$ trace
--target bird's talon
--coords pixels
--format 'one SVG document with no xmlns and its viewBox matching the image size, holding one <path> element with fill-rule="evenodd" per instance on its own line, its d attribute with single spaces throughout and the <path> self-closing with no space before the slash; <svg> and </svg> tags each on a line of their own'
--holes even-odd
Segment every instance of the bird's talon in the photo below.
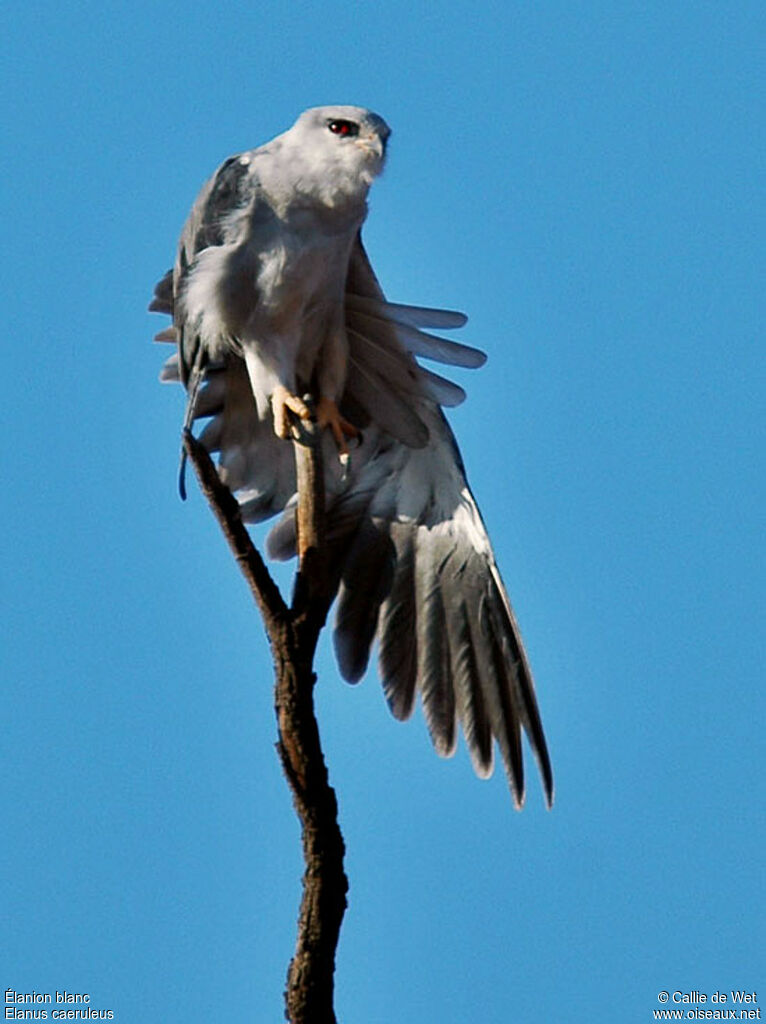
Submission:
<svg viewBox="0 0 766 1024">
<path fill-rule="evenodd" d="M 304 421 L 311 417 L 311 411 L 303 401 L 282 385 L 278 385 L 274 390 L 271 397 L 275 432 L 277 436 L 283 439 L 289 438 L 291 434 L 291 427 L 289 413 L 292 413 Z"/>
<path fill-rule="evenodd" d="M 341 461 L 345 458 L 347 463 L 349 455 L 349 450 L 346 440 L 348 438 L 355 438 L 359 436 L 359 430 L 342 416 L 334 400 L 322 396 L 319 401 L 317 408 L 317 422 L 321 428 L 329 427 L 336 443 Z"/>
</svg>

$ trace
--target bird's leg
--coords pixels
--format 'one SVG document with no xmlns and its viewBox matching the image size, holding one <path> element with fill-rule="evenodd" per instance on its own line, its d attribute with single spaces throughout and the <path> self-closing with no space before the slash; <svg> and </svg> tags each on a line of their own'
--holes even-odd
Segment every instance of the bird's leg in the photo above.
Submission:
<svg viewBox="0 0 766 1024">
<path fill-rule="evenodd" d="M 284 385 L 278 384 L 274 387 L 271 397 L 275 432 L 278 437 L 286 439 L 290 436 L 290 425 L 289 412 L 293 413 L 302 419 L 309 419 L 311 414 L 309 408 L 300 398 L 293 394 Z"/>
<path fill-rule="evenodd" d="M 345 439 L 359 437 L 360 431 L 342 416 L 338 408 L 337 401 L 344 389 L 348 363 L 348 340 L 345 327 L 343 305 L 339 303 L 323 343 L 317 370 L 317 378 L 319 397 L 317 408 L 317 420 L 320 428 L 329 427 L 336 442 L 341 460 L 344 464 L 348 461 L 348 447 Z"/>
<path fill-rule="evenodd" d="M 258 344 L 250 343 L 243 344 L 243 353 L 252 392 L 260 420 L 266 420 L 271 409 L 275 434 L 282 439 L 290 437 L 290 412 L 302 419 L 308 419 L 311 413 L 305 404 L 295 393 L 295 376 L 290 362 L 295 346 L 277 345 L 267 331 L 262 331 Z"/>
<path fill-rule="evenodd" d="M 321 428 L 329 427 L 337 444 L 340 456 L 348 456 L 348 447 L 346 443 L 346 438 L 355 438 L 359 436 L 359 430 L 342 416 L 335 401 L 324 394 L 319 400 L 317 407 L 317 422 Z"/>
</svg>

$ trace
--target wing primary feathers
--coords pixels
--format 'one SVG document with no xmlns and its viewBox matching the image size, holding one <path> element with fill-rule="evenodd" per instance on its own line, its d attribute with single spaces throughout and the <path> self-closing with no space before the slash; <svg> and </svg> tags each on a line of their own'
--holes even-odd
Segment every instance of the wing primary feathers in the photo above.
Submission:
<svg viewBox="0 0 766 1024">
<path fill-rule="evenodd" d="M 176 344 L 178 339 L 178 330 L 173 326 L 171 326 L 159 332 L 155 335 L 153 341 L 161 343 L 171 343 Z"/>
<path fill-rule="evenodd" d="M 394 347 L 349 327 L 348 332 L 351 337 L 354 350 L 353 355 L 357 364 L 363 363 L 365 367 L 375 366 L 375 370 L 388 384 L 399 392 L 415 397 L 419 397 L 423 394 L 419 382 L 419 366 L 402 350 L 397 351 Z"/>
<path fill-rule="evenodd" d="M 492 735 L 477 663 L 476 653 L 472 639 L 467 610 L 458 585 L 454 586 L 445 582 L 445 609 L 453 679 L 455 688 L 457 712 L 462 725 L 469 752 L 477 774 L 485 778 L 491 775 L 493 766 Z M 452 566 L 447 566 L 444 571 L 453 572 Z"/>
<path fill-rule="evenodd" d="M 474 632 L 474 641 L 479 652 L 478 661 L 481 667 L 489 715 L 493 732 L 498 742 L 516 808 L 521 810 L 524 800 L 524 772 L 521 739 L 520 716 L 514 705 L 512 684 L 508 676 L 508 668 L 503 656 L 503 648 L 496 635 L 488 609 L 488 598 L 483 594 L 480 600 Z"/>
<path fill-rule="evenodd" d="M 379 670 L 385 695 L 392 713 L 397 720 L 406 720 L 411 716 L 415 703 L 417 672 L 417 647 L 415 631 L 416 613 L 415 588 L 415 558 L 414 533 L 417 528 L 409 524 L 391 523 L 390 531 L 396 554 L 394 576 L 391 588 L 381 608 L 379 622 Z"/>
<path fill-rule="evenodd" d="M 350 682 L 358 682 L 366 671 L 370 647 L 376 631 L 380 607 L 391 585 L 394 557 L 393 546 L 386 530 L 380 529 L 372 522 L 368 521 L 360 526 L 342 572 L 334 636 L 336 653 L 343 678 Z"/>
<path fill-rule="evenodd" d="M 428 430 L 412 407 L 414 405 L 385 387 L 385 381 L 366 364 L 357 357 L 352 350 L 349 355 L 348 373 L 346 387 L 365 409 L 387 433 L 409 447 L 414 448 L 423 448 L 428 442 Z"/>
<path fill-rule="evenodd" d="M 420 367 L 419 372 L 424 384 L 425 389 L 431 398 L 440 405 L 447 407 L 455 407 L 461 404 L 466 398 L 466 393 L 462 387 L 447 379 L 424 368 Z"/>
<path fill-rule="evenodd" d="M 441 363 L 469 368 L 478 368 L 486 362 L 486 354 L 479 349 L 445 339 L 423 332 L 410 324 L 388 319 L 381 315 L 375 315 L 372 308 L 358 309 L 353 305 L 347 312 L 347 325 L 362 331 L 368 337 L 379 337 L 383 331 L 382 342 L 390 347 L 391 343 L 389 339 L 392 331 L 403 349 L 413 354 Z"/>
<path fill-rule="evenodd" d="M 180 366 L 178 353 L 176 352 L 166 360 L 162 367 L 159 377 L 160 381 L 164 383 L 180 383 Z"/>
<path fill-rule="evenodd" d="M 417 648 L 417 674 L 425 718 L 436 751 L 442 756 L 448 757 L 454 753 L 456 744 L 456 714 L 454 688 L 451 673 L 445 614 L 433 543 L 428 528 L 418 529 L 416 552 L 416 593 L 417 617 L 416 626 Z"/>
<path fill-rule="evenodd" d="M 477 369 L 484 365 L 487 359 L 486 353 L 477 348 L 438 337 L 408 325 L 399 324 L 396 330 L 401 342 L 408 351 L 415 355 L 437 362 L 472 369 Z"/>
<path fill-rule="evenodd" d="M 424 392 L 435 402 L 450 407 L 458 405 L 466 398 L 464 390 L 452 382 L 419 366 L 407 351 L 399 346 L 390 324 L 367 317 L 354 316 L 347 323 L 347 331 L 352 344 L 352 358 L 366 367 L 374 367 L 384 381 L 399 394 L 420 398 Z"/>
<path fill-rule="evenodd" d="M 370 313 L 401 324 L 417 327 L 427 327 L 441 329 L 456 329 L 464 326 L 468 318 L 461 312 L 402 304 L 388 302 L 384 300 L 359 295 L 346 291 L 346 305 L 351 308 Z"/>
<path fill-rule="evenodd" d="M 172 315 L 174 307 L 173 282 L 174 271 L 171 267 L 163 276 L 159 282 L 155 286 L 153 298 L 148 307 L 148 311 L 153 312 L 165 313 Z"/>
<path fill-rule="evenodd" d="M 552 806 L 554 793 L 553 774 L 537 703 L 530 669 L 521 643 L 519 630 L 496 567 L 492 565 L 493 586 L 490 595 L 489 608 L 495 633 L 500 639 L 508 679 L 520 719 L 528 736 L 531 747 L 539 766 L 548 806 Z"/>
</svg>

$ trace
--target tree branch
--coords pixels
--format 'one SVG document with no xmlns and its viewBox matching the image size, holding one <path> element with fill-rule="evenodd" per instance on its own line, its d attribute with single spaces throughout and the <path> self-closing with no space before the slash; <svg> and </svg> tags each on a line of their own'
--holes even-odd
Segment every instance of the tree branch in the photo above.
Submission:
<svg viewBox="0 0 766 1024">
<path fill-rule="evenodd" d="M 275 704 L 279 736 L 277 748 L 301 824 L 305 869 L 295 954 L 289 966 L 285 995 L 286 1019 L 293 1024 L 336 1024 L 333 1005 L 335 953 L 346 904 L 348 884 L 343 865 L 344 843 L 337 819 L 337 803 L 325 765 L 313 704 L 313 662 L 316 646 L 330 604 L 324 536 L 324 480 L 321 455 L 321 431 L 314 420 L 299 423 L 294 443 L 298 489 L 297 527 L 299 564 L 292 607 L 288 609 L 242 522 L 238 504 L 221 480 L 205 448 L 187 430 L 182 441 L 202 488 L 257 603 L 268 632 L 275 669 Z"/>
<path fill-rule="evenodd" d="M 313 417 L 314 407 L 311 397 L 306 395 L 302 398 L 312 412 L 312 420 L 294 420 L 293 433 L 298 501 L 296 516 L 297 551 L 299 568 L 296 579 L 292 607 L 293 614 L 298 618 L 310 614 L 318 617 L 317 630 L 322 628 L 329 604 L 327 590 L 327 556 L 325 544 L 324 513 L 325 500 L 323 463 L 321 441 L 321 430 Z"/>
<path fill-rule="evenodd" d="M 289 614 L 287 607 L 263 560 L 254 545 L 242 519 L 238 503 L 229 490 L 221 481 L 215 466 L 206 449 L 193 435 L 189 429 L 184 429 L 182 440 L 183 446 L 194 468 L 202 491 L 218 521 L 224 535 L 258 606 L 270 635 L 272 625 L 287 619 Z"/>
</svg>

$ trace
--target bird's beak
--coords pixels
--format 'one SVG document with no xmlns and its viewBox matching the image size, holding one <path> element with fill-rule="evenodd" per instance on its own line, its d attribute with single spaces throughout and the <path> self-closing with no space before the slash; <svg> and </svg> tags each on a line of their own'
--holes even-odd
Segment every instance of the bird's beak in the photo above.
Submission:
<svg viewBox="0 0 766 1024">
<path fill-rule="evenodd" d="M 371 133 L 358 139 L 358 144 L 366 151 L 377 159 L 382 161 L 385 155 L 385 141 L 376 133 Z"/>
</svg>

